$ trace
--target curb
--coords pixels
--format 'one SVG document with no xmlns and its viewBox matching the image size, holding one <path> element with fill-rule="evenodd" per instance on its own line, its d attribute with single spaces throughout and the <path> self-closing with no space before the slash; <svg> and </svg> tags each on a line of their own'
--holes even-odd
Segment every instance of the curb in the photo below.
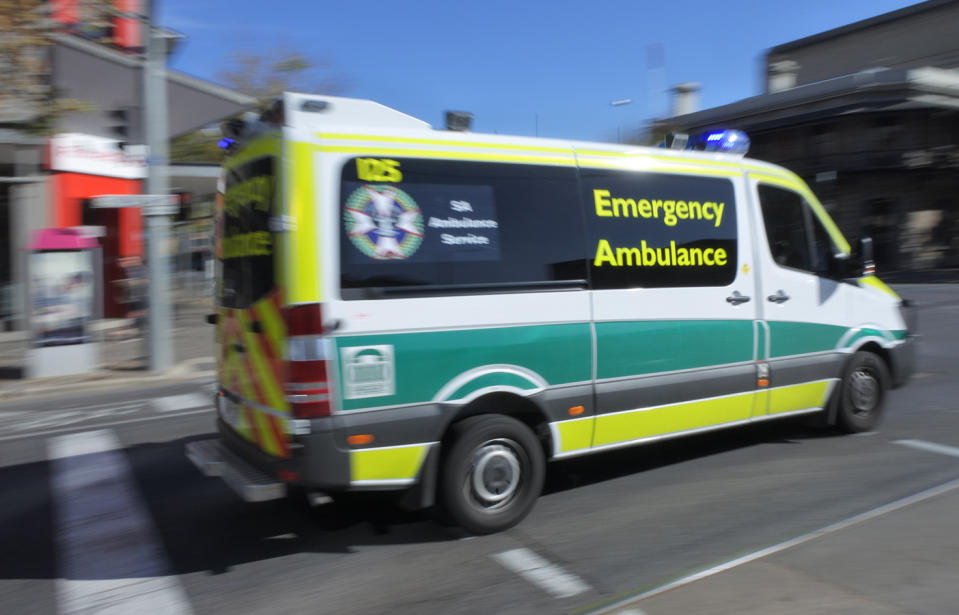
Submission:
<svg viewBox="0 0 959 615">
<path fill-rule="evenodd" d="M 90 323 L 90 331 L 97 334 L 102 334 L 116 330 L 133 327 L 134 319 L 130 318 L 113 318 L 111 319 L 105 319 L 95 320 Z M 28 341 L 31 335 L 30 331 L 24 330 L 10 331 L 0 332 L 0 343 L 23 343 Z"/>
<path fill-rule="evenodd" d="M 28 399 L 38 399 L 48 397 L 62 397 L 66 394 L 83 392 L 118 391 L 167 384 L 172 384 L 216 377 L 216 369 L 197 369 L 198 365 L 216 362 L 214 357 L 201 357 L 182 361 L 161 372 L 145 372 L 141 375 L 130 377 L 117 377 L 115 372 L 100 370 L 72 376 L 63 376 L 25 381 L 5 389 L 0 389 L 0 402 Z"/>
</svg>

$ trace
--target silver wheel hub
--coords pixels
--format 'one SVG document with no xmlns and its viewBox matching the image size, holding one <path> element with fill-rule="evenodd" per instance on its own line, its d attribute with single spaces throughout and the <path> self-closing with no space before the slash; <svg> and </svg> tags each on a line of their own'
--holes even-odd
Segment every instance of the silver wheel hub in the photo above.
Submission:
<svg viewBox="0 0 959 615">
<path fill-rule="evenodd" d="M 488 507 L 494 507 L 507 502 L 517 490 L 522 474 L 520 461 L 514 448 L 510 447 L 508 443 L 501 441 L 491 441 L 484 444 L 477 449 L 473 457 L 472 468 L 468 482 L 473 495 L 479 502 Z"/>
<path fill-rule="evenodd" d="M 866 370 L 858 369 L 851 375 L 850 388 L 851 398 L 854 407 L 857 412 L 868 412 L 874 409 L 878 402 L 879 398 L 879 383 L 873 374 Z"/>
</svg>

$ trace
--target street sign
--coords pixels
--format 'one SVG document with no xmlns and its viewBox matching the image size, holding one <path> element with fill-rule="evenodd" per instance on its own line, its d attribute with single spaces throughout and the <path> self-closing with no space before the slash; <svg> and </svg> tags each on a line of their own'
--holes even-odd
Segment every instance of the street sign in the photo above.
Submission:
<svg viewBox="0 0 959 615">
<path fill-rule="evenodd" d="M 117 208 L 140 207 L 145 215 L 175 215 L 179 210 L 179 198 L 175 195 L 129 194 L 125 195 L 104 195 L 93 197 L 91 201 L 91 208 Z"/>
</svg>

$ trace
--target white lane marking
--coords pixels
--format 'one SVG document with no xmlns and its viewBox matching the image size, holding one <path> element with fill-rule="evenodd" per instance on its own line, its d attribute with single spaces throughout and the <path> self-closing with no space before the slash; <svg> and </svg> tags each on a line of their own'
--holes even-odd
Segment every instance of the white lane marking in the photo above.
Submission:
<svg viewBox="0 0 959 615">
<path fill-rule="evenodd" d="M 683 577 L 671 582 L 595 610 L 585 611 L 586 615 L 604 615 L 649 598 L 718 574 L 786 550 L 839 531 L 938 496 L 959 489 L 959 479 L 955 479 L 853 516 L 797 537 Z"/>
<path fill-rule="evenodd" d="M 150 404 L 156 412 L 171 412 L 181 410 L 204 407 L 210 407 L 214 404 L 211 399 L 198 393 L 189 393 L 184 394 L 157 398 L 150 400 Z"/>
<path fill-rule="evenodd" d="M 114 404 L 96 407 L 90 407 L 57 411 L 35 411 L 15 416 L 0 416 L 0 425 L 4 429 L 10 431 L 27 431 L 36 430 L 58 426 L 63 427 L 72 424 L 100 418 L 134 413 L 140 411 L 143 407 L 143 402 L 130 402 L 123 404 Z"/>
<path fill-rule="evenodd" d="M 955 457 L 959 457 L 959 447 L 949 446 L 921 440 L 906 439 L 893 441 L 896 444 L 912 448 L 951 456 Z"/>
<path fill-rule="evenodd" d="M 589 590 L 590 586 L 583 581 L 577 576 L 552 563 L 526 548 L 517 548 L 491 556 L 505 567 L 522 576 L 528 581 L 542 589 L 556 598 L 564 598 L 574 596 Z"/>
<path fill-rule="evenodd" d="M 58 612 L 62 614 L 111 613 L 140 613 L 189 614 L 193 611 L 177 576 L 173 575 L 156 535 L 148 513 L 137 493 L 128 464 L 119 450 L 121 446 L 113 432 L 108 430 L 96 430 L 48 439 L 48 454 L 51 461 L 56 540 L 60 557 L 60 577 L 56 582 Z"/>
<path fill-rule="evenodd" d="M 69 433 L 73 433 L 82 430 L 86 430 L 92 427 L 97 428 L 104 428 L 119 425 L 158 420 L 190 415 L 212 413 L 209 408 L 200 409 L 170 414 L 144 417 L 110 422 L 95 425 L 77 426 L 72 428 L 56 429 L 18 434 L 0 437 L 0 442 L 10 440 Z"/>
</svg>

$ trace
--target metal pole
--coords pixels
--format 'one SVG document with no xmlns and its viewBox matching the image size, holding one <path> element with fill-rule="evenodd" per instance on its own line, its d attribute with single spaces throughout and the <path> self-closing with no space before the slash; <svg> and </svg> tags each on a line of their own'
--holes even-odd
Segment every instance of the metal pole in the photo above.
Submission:
<svg viewBox="0 0 959 615">
<path fill-rule="evenodd" d="M 144 135 L 148 153 L 145 192 L 149 194 L 169 194 L 167 171 L 168 148 L 167 101 L 165 64 L 166 58 L 165 41 L 155 38 L 152 26 L 154 13 L 152 0 L 142 0 L 144 18 L 142 29 L 142 41 L 145 49 L 143 91 L 143 107 Z M 158 371 L 171 367 L 173 360 L 170 310 L 169 271 L 169 256 L 168 251 L 170 221 L 166 215 L 150 215 L 147 208 L 142 208 L 146 229 L 147 267 L 149 276 L 148 309 L 148 358 L 150 371 Z"/>
</svg>

